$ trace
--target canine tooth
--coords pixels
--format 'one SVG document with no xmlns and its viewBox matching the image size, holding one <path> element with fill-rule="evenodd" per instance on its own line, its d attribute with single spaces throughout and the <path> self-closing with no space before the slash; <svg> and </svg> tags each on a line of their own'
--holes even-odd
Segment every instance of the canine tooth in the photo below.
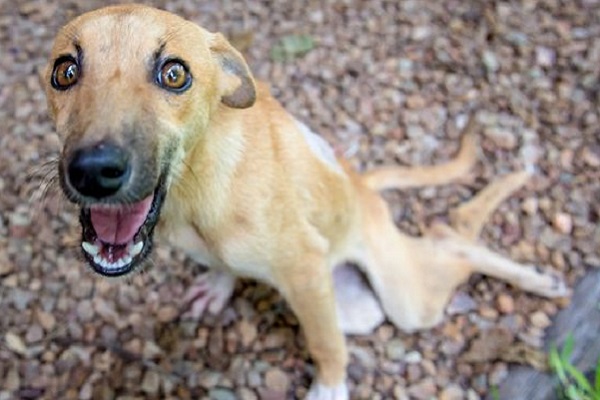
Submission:
<svg viewBox="0 0 600 400">
<path fill-rule="evenodd" d="M 103 261 L 99 254 L 96 254 L 93 259 L 94 263 L 95 263 L 102 266 L 102 263 Z"/>
<path fill-rule="evenodd" d="M 93 244 L 88 242 L 82 242 L 81 245 L 84 251 L 94 257 L 99 254 L 99 246 Z"/>
<path fill-rule="evenodd" d="M 132 261 L 132 257 L 128 256 L 126 256 L 122 259 L 123 262 L 123 266 L 130 264 Z"/>
<path fill-rule="evenodd" d="M 129 252 L 129 254 L 132 258 L 140 254 L 143 248 L 144 243 L 141 241 L 137 243 L 130 247 Z"/>
</svg>

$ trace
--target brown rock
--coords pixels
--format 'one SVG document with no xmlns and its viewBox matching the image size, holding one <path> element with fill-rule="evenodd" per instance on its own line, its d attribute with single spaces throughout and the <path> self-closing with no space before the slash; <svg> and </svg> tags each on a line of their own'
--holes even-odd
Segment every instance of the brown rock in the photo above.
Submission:
<svg viewBox="0 0 600 400">
<path fill-rule="evenodd" d="M 265 384 L 267 388 L 280 392 L 284 393 L 288 390 L 290 383 L 289 379 L 288 374 L 278 368 L 268 370 L 265 374 Z"/>
<path fill-rule="evenodd" d="M 497 299 L 496 303 L 499 311 L 503 314 L 511 314 L 514 312 L 515 306 L 514 299 L 509 295 L 505 293 L 501 293 L 497 298 Z"/>
</svg>

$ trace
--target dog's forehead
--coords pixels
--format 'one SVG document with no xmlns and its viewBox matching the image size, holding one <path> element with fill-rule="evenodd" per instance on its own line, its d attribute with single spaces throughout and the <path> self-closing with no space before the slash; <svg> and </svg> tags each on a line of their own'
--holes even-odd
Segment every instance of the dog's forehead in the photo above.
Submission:
<svg viewBox="0 0 600 400">
<path fill-rule="evenodd" d="M 160 50 L 165 49 L 177 52 L 185 52 L 192 41 L 197 49 L 203 38 L 196 33 L 200 28 L 178 16 L 162 11 L 146 7 L 115 7 L 85 14 L 73 21 L 64 28 L 55 43 L 55 52 L 59 54 L 80 47 L 85 57 L 97 58 L 105 67 L 135 60 L 146 61 Z"/>
</svg>

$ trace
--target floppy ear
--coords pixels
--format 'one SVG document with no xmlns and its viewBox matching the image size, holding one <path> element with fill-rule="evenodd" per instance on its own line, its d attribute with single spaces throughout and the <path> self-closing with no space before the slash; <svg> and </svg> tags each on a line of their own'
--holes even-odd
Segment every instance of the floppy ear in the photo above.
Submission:
<svg viewBox="0 0 600 400">
<path fill-rule="evenodd" d="M 210 49 L 216 58 L 221 68 L 220 83 L 222 94 L 221 101 L 226 105 L 233 108 L 247 108 L 253 105 L 256 99 L 256 87 L 251 73 L 247 64 L 240 53 L 228 42 L 222 34 L 218 33 L 213 35 Z"/>
</svg>

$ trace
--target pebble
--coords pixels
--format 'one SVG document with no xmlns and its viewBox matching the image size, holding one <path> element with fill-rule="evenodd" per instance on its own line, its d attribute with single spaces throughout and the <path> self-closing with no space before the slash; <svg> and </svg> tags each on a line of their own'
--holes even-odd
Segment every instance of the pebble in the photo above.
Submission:
<svg viewBox="0 0 600 400">
<path fill-rule="evenodd" d="M 244 319 L 239 322 L 238 327 L 240 333 L 242 345 L 244 347 L 249 347 L 255 340 L 257 336 L 257 329 L 256 325 Z"/>
<path fill-rule="evenodd" d="M 11 332 L 7 332 L 4 338 L 6 345 L 10 350 L 18 354 L 23 355 L 27 354 L 27 348 L 23 340 L 18 335 Z"/>
<path fill-rule="evenodd" d="M 399 339 L 394 339 L 386 343 L 385 347 L 386 355 L 389 359 L 396 361 L 402 360 L 406 353 L 406 349 L 403 340 Z"/>
<path fill-rule="evenodd" d="M 265 373 L 265 384 L 267 388 L 277 391 L 285 393 L 288 389 L 290 384 L 289 376 L 286 372 L 279 369 L 271 369 Z"/>
<path fill-rule="evenodd" d="M 439 400 L 462 400 L 465 398 L 465 394 L 463 390 L 460 386 L 456 385 L 449 385 L 443 389 L 439 395 Z"/>
<path fill-rule="evenodd" d="M 547 314 L 541 311 L 536 311 L 530 316 L 530 320 L 534 327 L 542 329 L 544 329 L 551 325 L 551 321 Z"/>
<path fill-rule="evenodd" d="M 178 316 L 179 312 L 178 308 L 172 305 L 165 305 L 167 306 L 162 306 L 158 311 L 156 316 L 158 321 L 162 323 L 167 323 L 172 321 Z"/>
<path fill-rule="evenodd" d="M 493 126 L 494 127 L 489 127 L 484 130 L 484 135 L 492 141 L 495 145 L 501 149 L 506 150 L 511 150 L 515 148 L 518 142 L 516 135 L 512 132 L 504 128 Z"/>
<path fill-rule="evenodd" d="M 415 364 L 421 362 L 422 358 L 422 354 L 417 351 L 411 351 L 407 353 L 406 353 L 404 357 L 404 361 L 409 364 Z"/>
<path fill-rule="evenodd" d="M 413 398 L 420 400 L 428 400 L 435 396 L 437 389 L 433 377 L 427 377 L 422 380 L 416 384 L 409 386 L 407 391 L 409 395 Z"/>
<path fill-rule="evenodd" d="M 78 303 L 77 308 L 77 313 L 78 319 L 82 322 L 86 322 L 91 321 L 94 315 L 94 310 L 92 306 L 92 302 L 89 300 L 83 300 Z"/>
<path fill-rule="evenodd" d="M 559 233 L 567 235 L 571 233 L 573 228 L 573 223 L 572 219 L 570 215 L 566 213 L 559 212 L 554 215 L 553 220 L 553 225 Z"/>
<path fill-rule="evenodd" d="M 237 400 L 237 396 L 236 396 L 235 392 L 230 389 L 226 388 L 214 388 L 209 391 L 209 398 L 212 400 Z"/>
<path fill-rule="evenodd" d="M 505 293 L 502 293 L 498 295 L 496 302 L 499 311 L 503 314 L 512 314 L 515 310 L 515 306 L 514 299 L 509 295 Z"/>
<path fill-rule="evenodd" d="M 38 342 L 42 340 L 44 336 L 44 334 L 43 330 L 41 326 L 37 324 L 32 324 L 28 329 L 25 337 L 25 341 L 28 343 L 34 343 Z"/>
</svg>

